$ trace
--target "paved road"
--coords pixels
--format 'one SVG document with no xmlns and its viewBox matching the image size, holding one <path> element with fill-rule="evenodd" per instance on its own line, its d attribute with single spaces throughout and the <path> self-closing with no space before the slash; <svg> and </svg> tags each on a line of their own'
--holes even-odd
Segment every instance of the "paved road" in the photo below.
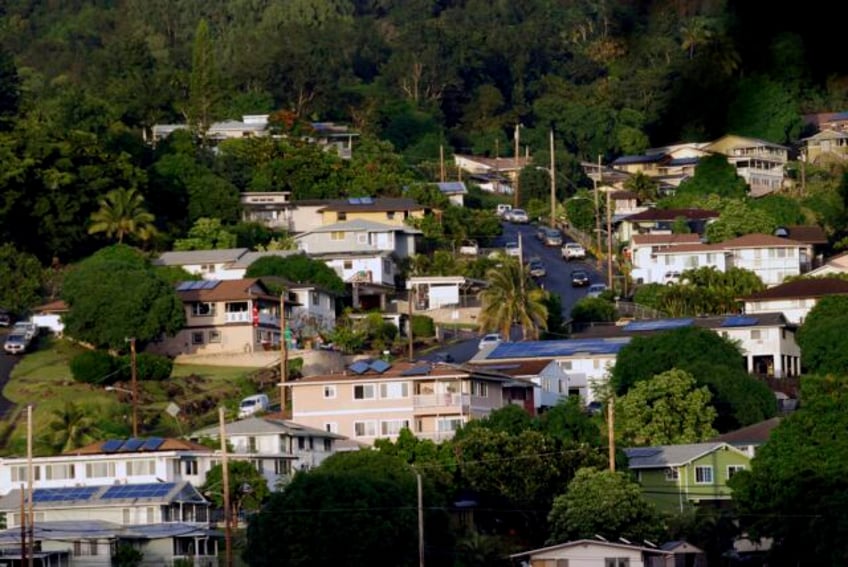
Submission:
<svg viewBox="0 0 848 567">
<path fill-rule="evenodd" d="M 9 355 L 0 349 L 0 392 L 4 389 L 10 377 L 12 369 L 21 357 Z M 0 393 L 0 419 L 2 419 L 9 414 L 14 407 L 14 404 L 8 400 Z M 0 344 L 5 341 L 6 334 L 5 330 L 0 333 Z"/>
</svg>

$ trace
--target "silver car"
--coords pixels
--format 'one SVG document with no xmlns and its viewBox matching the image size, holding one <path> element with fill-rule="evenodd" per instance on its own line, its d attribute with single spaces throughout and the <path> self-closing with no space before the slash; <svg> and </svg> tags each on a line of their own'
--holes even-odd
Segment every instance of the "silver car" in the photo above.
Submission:
<svg viewBox="0 0 848 567">
<path fill-rule="evenodd" d="M 13 333 L 8 336 L 4 344 L 4 351 L 10 354 L 23 354 L 29 345 L 29 341 L 23 333 Z"/>
</svg>

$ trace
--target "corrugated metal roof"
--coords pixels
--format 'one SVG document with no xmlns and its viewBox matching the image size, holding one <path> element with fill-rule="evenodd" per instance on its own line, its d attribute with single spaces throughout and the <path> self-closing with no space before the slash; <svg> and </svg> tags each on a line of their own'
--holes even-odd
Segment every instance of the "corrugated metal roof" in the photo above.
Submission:
<svg viewBox="0 0 848 567">
<path fill-rule="evenodd" d="M 630 469 L 642 469 L 663 468 L 671 466 L 681 466 L 689 463 L 704 455 L 711 453 L 727 444 L 719 442 L 710 442 L 706 443 L 672 445 L 638 448 L 627 448 L 623 450 L 628 457 Z"/>
<path fill-rule="evenodd" d="M 165 252 L 152 262 L 154 265 L 177 266 L 200 264 L 223 263 L 234 262 L 250 250 L 247 248 L 234 248 L 232 249 L 198 250 L 192 251 L 175 251 Z"/>
</svg>

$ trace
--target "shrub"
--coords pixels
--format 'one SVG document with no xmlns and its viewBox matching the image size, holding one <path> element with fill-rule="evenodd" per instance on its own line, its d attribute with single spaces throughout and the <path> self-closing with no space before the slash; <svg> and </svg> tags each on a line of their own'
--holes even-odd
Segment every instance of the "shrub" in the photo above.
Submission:
<svg viewBox="0 0 848 567">
<path fill-rule="evenodd" d="M 70 368 L 72 375 L 75 380 L 83 383 L 108 385 L 120 378 L 119 373 L 115 371 L 118 366 L 118 360 L 107 352 L 96 350 L 92 350 L 80 354 L 73 358 L 70 363 Z"/>
<path fill-rule="evenodd" d="M 433 320 L 431 317 L 424 315 L 412 315 L 412 332 L 414 337 L 421 338 L 429 338 L 435 336 L 435 325 Z"/>
<path fill-rule="evenodd" d="M 150 353 L 139 353 L 136 358 L 137 379 L 142 380 L 162 381 L 170 378 L 173 367 L 173 363 L 171 359 L 167 357 Z M 125 356 L 121 358 L 125 365 L 125 370 L 123 374 L 124 380 L 131 378 L 131 362 L 129 356 Z"/>
</svg>

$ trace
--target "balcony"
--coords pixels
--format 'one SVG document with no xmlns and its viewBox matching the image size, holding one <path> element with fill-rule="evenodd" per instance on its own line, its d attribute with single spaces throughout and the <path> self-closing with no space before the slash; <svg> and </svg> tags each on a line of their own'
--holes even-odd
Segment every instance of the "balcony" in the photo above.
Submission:
<svg viewBox="0 0 848 567">
<path fill-rule="evenodd" d="M 435 394 L 419 395 L 413 396 L 413 407 L 416 409 L 426 408 L 447 407 L 456 408 L 465 407 L 470 404 L 470 396 L 467 394 L 443 393 L 441 394 Z"/>
<path fill-rule="evenodd" d="M 240 311 L 236 312 L 225 312 L 225 323 L 229 324 L 234 323 L 252 323 L 252 316 L 250 311 Z M 275 315 L 266 313 L 259 313 L 259 323 L 264 325 L 279 326 L 280 322 L 279 317 Z"/>
</svg>

